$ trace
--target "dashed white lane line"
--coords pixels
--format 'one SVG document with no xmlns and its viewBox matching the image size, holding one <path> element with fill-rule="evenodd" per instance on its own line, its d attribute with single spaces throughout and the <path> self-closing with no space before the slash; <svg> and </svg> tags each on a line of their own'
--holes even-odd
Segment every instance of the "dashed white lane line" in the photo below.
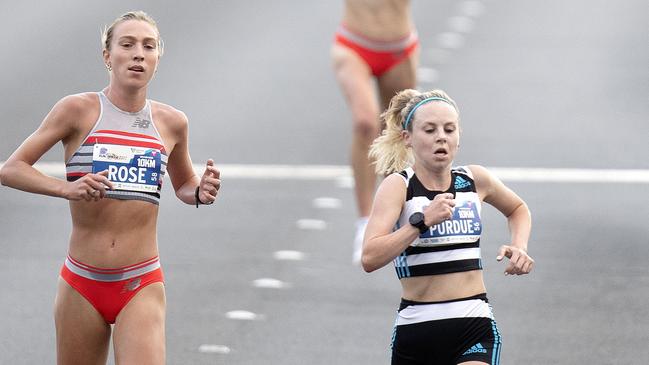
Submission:
<svg viewBox="0 0 649 365">
<path fill-rule="evenodd" d="M 459 11 L 464 15 L 472 17 L 477 17 L 483 14 L 485 10 L 485 5 L 481 1 L 475 0 L 467 0 L 459 3 Z"/>
<path fill-rule="evenodd" d="M 202 353 L 224 354 L 229 354 L 232 350 L 228 347 L 223 345 L 207 344 L 203 344 L 199 346 L 198 351 Z"/>
<path fill-rule="evenodd" d="M 335 182 L 336 186 L 340 188 L 349 189 L 354 188 L 355 183 L 354 179 L 351 175 L 351 169 L 350 171 L 349 169 L 348 174 L 342 176 L 338 176 L 335 178 Z"/>
<path fill-rule="evenodd" d="M 229 319 L 237 320 L 252 321 L 256 320 L 263 319 L 263 315 L 256 314 L 252 312 L 244 310 L 235 310 L 225 313 L 225 317 Z"/>
<path fill-rule="evenodd" d="M 423 50 L 423 54 L 426 60 L 427 61 L 433 64 L 440 65 L 444 65 L 442 64 L 448 63 L 452 56 L 452 52 L 446 49 L 440 48 L 431 48 L 424 51 Z"/>
<path fill-rule="evenodd" d="M 468 17 L 464 16 L 454 16 L 449 18 L 447 22 L 449 27 L 453 32 L 462 33 L 470 33 L 474 29 L 475 25 L 474 20 Z"/>
<path fill-rule="evenodd" d="M 328 223 L 323 220 L 313 219 L 300 219 L 296 222 L 296 226 L 300 229 L 305 230 L 324 230 L 327 228 L 327 224 Z"/>
<path fill-rule="evenodd" d="M 314 199 L 312 203 L 315 208 L 324 209 L 338 209 L 342 207 L 342 202 L 341 200 L 337 198 L 327 197 L 322 197 Z"/>
<path fill-rule="evenodd" d="M 291 284 L 289 283 L 284 282 L 277 279 L 269 278 L 261 278 L 253 281 L 252 284 L 254 287 L 261 288 L 282 289 L 291 287 Z"/>
<path fill-rule="evenodd" d="M 437 82 L 439 78 L 439 73 L 436 69 L 428 67 L 419 67 L 417 71 L 417 76 L 418 82 L 424 83 L 428 83 L 432 84 Z"/>
<path fill-rule="evenodd" d="M 455 32 L 444 32 L 437 35 L 437 43 L 440 47 L 448 49 L 458 49 L 462 47 L 465 43 L 465 39 L 463 35 Z"/>
<path fill-rule="evenodd" d="M 549 182 L 572 183 L 649 183 L 649 169 L 594 169 L 562 168 L 486 167 L 493 173 L 504 181 L 509 182 Z M 335 180 L 338 187 L 353 187 L 353 180 L 350 167 L 346 165 L 243 165 L 220 164 L 215 164 L 221 171 L 221 176 L 224 181 L 231 179 L 261 179 L 270 180 L 274 179 L 289 180 Z M 65 167 L 63 163 L 41 162 L 34 166 L 46 175 L 61 177 L 65 176 Z M 197 173 L 202 173 L 205 165 L 195 163 L 194 167 Z"/>
<path fill-rule="evenodd" d="M 291 261 L 302 261 L 306 259 L 306 254 L 302 252 L 293 250 L 280 250 L 282 251 L 277 251 L 273 253 L 273 255 L 274 259 L 278 260 Z"/>
</svg>

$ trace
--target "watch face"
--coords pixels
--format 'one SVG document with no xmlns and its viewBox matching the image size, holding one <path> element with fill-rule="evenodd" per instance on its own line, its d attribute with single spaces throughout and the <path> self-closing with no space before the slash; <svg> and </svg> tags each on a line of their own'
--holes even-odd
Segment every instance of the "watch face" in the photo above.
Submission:
<svg viewBox="0 0 649 365">
<path fill-rule="evenodd" d="M 421 212 L 414 212 L 409 218 L 409 223 L 412 225 L 417 226 L 422 223 L 423 223 L 424 219 L 424 214 Z"/>
</svg>

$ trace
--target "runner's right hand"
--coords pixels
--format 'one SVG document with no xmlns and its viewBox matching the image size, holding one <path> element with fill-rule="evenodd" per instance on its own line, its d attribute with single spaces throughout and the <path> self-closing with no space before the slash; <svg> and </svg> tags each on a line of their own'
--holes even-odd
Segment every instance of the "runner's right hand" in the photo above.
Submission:
<svg viewBox="0 0 649 365">
<path fill-rule="evenodd" d="M 443 193 L 435 196 L 431 203 L 423 209 L 425 220 L 426 225 L 433 226 L 447 220 L 451 219 L 453 215 L 453 211 L 455 204 L 453 194 L 449 193 Z"/>
<path fill-rule="evenodd" d="M 63 196 L 68 200 L 77 201 L 83 200 L 90 201 L 99 201 L 105 197 L 107 189 L 113 189 L 113 184 L 108 179 L 108 170 L 104 170 L 96 174 L 92 173 L 88 173 L 77 180 L 73 182 L 70 182 L 66 185 Z"/>
</svg>

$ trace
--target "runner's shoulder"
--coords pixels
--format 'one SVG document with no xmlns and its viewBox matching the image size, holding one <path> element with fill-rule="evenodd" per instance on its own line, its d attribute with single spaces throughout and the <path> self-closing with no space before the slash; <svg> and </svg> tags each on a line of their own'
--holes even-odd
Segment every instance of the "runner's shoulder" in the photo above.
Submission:
<svg viewBox="0 0 649 365">
<path fill-rule="evenodd" d="M 99 108 L 99 100 L 96 93 L 87 92 L 76 94 L 68 95 L 60 99 L 52 108 L 47 118 L 59 122 L 69 122 L 75 124 L 80 120 L 82 120 L 91 113 L 97 113 L 97 109 Z"/>
<path fill-rule="evenodd" d="M 188 123 L 188 119 L 185 113 L 167 104 L 162 103 L 157 101 L 151 100 L 152 112 L 154 119 L 174 129 L 181 129 L 186 128 Z"/>
</svg>

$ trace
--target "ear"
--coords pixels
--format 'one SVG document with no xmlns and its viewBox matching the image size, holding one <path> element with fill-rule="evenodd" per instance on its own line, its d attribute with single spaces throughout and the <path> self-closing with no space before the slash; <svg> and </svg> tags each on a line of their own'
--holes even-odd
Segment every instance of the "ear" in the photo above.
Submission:
<svg viewBox="0 0 649 365">
<path fill-rule="evenodd" d="M 412 147 L 411 138 L 411 134 L 410 132 L 406 130 L 402 130 L 401 133 L 402 138 L 404 141 L 405 146 L 409 148 Z"/>
<path fill-rule="evenodd" d="M 102 53 L 103 58 L 105 66 L 110 64 L 110 54 L 108 50 L 104 49 Z"/>
</svg>

